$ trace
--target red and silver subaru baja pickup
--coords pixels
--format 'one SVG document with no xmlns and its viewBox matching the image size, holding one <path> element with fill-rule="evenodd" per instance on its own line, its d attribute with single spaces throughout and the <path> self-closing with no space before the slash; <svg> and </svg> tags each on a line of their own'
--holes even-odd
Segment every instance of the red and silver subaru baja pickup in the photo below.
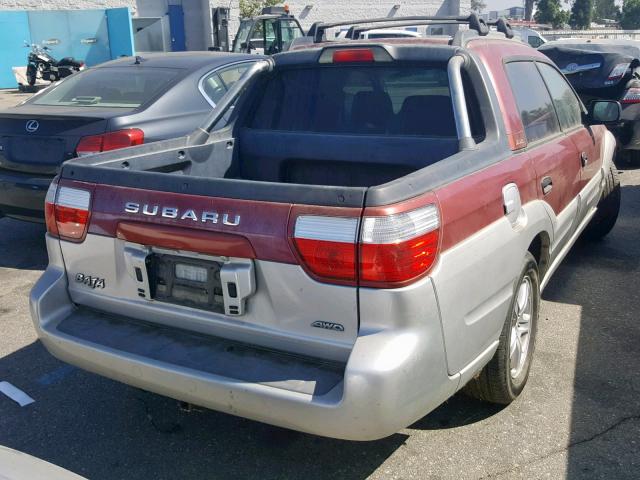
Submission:
<svg viewBox="0 0 640 480">
<path fill-rule="evenodd" d="M 31 311 L 40 338 L 53 356 L 118 381 L 201 406 L 297 430 L 343 439 L 364 440 L 385 437 L 421 418 L 463 387 L 478 398 L 507 405 L 520 394 L 528 378 L 535 342 L 541 291 L 578 236 L 602 237 L 615 225 L 621 194 L 613 165 L 614 139 L 602 124 L 618 120 L 620 105 L 602 100 L 585 109 L 559 70 L 543 55 L 514 39 L 504 22 L 494 34 L 474 16 L 466 18 L 411 17 L 411 21 L 471 24 L 448 41 L 429 38 L 323 42 L 327 24 L 315 26 L 305 46 L 257 63 L 237 82 L 203 127 L 190 136 L 72 160 L 66 163 L 46 199 L 49 266 L 31 292 Z"/>
</svg>

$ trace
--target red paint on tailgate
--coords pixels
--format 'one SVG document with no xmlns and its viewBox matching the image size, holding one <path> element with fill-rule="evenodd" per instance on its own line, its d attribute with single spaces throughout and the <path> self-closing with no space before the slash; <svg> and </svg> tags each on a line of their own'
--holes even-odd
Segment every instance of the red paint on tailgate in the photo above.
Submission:
<svg viewBox="0 0 640 480">
<path fill-rule="evenodd" d="M 185 250 L 214 255 L 245 258 L 256 258 L 255 253 L 247 238 L 239 235 L 198 230 L 196 229 L 139 223 L 119 222 L 117 229 L 117 238 L 135 243 L 177 250 Z"/>
<path fill-rule="evenodd" d="M 215 233 L 230 234 L 246 238 L 255 252 L 255 257 L 264 260 L 295 264 L 297 262 L 289 247 L 287 232 L 290 204 L 254 201 L 173 193 L 104 185 L 97 185 L 94 192 L 91 223 L 89 227 L 89 233 L 116 237 L 119 224 L 123 222 L 127 224 L 134 222 L 140 225 L 173 227 L 173 232 L 193 241 L 182 241 L 183 249 L 195 251 L 198 245 L 202 248 L 204 237 L 200 234 Z M 188 219 L 170 218 L 125 212 L 126 202 L 138 203 L 142 212 L 143 205 L 149 205 L 151 211 L 153 206 L 177 208 L 181 212 L 191 209 L 195 211 L 199 219 L 196 221 Z M 219 213 L 219 223 L 201 222 L 200 217 L 203 211 Z M 240 222 L 238 226 L 224 225 L 221 219 L 226 212 L 231 220 L 240 214 Z M 163 246 L 157 243 L 166 241 L 159 238 L 155 239 L 145 235 L 151 246 Z M 206 253 L 223 255 L 211 247 Z M 212 235 L 211 239 L 212 245 L 216 237 Z"/>
</svg>

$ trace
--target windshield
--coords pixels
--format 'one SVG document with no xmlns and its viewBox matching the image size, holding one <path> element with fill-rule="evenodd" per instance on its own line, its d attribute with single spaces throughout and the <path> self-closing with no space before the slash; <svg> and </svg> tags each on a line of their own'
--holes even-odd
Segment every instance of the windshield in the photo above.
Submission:
<svg viewBox="0 0 640 480">
<path fill-rule="evenodd" d="M 178 75 L 179 69 L 130 67 L 113 67 L 87 70 L 70 76 L 59 85 L 37 97 L 32 103 L 38 105 L 123 108 L 135 108 L 141 106 L 166 89 Z"/>
</svg>

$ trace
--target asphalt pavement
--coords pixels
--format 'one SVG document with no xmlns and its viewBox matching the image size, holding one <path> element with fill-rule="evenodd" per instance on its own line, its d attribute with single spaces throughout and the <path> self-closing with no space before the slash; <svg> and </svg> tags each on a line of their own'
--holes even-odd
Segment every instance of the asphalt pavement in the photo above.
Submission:
<svg viewBox="0 0 640 480">
<path fill-rule="evenodd" d="M 9 381 L 36 400 L 23 408 L 0 394 L 0 445 L 27 453 L 91 479 L 353 479 L 538 479 L 640 479 L 640 173 L 640 169 L 626 169 L 621 173 L 623 201 L 622 211 L 616 227 L 603 242 L 576 244 L 544 292 L 536 352 L 529 383 L 521 397 L 508 407 L 495 407 L 459 394 L 409 428 L 380 441 L 361 443 L 325 439 L 210 411 L 182 412 L 174 400 L 132 388 L 68 366 L 50 356 L 36 339 L 28 308 L 28 291 L 46 265 L 44 226 L 0 218 L 0 381 Z"/>
</svg>

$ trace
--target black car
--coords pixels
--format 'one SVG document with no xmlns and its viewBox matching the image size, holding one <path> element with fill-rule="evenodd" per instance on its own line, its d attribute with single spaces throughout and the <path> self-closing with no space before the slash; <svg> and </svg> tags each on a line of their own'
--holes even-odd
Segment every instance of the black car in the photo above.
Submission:
<svg viewBox="0 0 640 480">
<path fill-rule="evenodd" d="M 31 221 L 44 221 L 44 198 L 49 185 L 64 161 L 76 157 L 185 135 L 197 128 L 228 89 L 252 63 L 262 57 L 254 55 L 201 52 L 167 53 L 121 58 L 75 74 L 34 96 L 22 104 L 0 112 L 0 215 Z"/>
<path fill-rule="evenodd" d="M 610 128 L 616 137 L 621 155 L 618 157 L 634 163 L 640 163 L 640 41 L 607 39 L 588 40 L 582 39 L 567 39 L 545 43 L 538 50 L 553 60 L 565 75 L 587 106 L 591 100 L 602 99 L 619 101 L 622 107 L 621 121 L 619 125 Z"/>
</svg>

